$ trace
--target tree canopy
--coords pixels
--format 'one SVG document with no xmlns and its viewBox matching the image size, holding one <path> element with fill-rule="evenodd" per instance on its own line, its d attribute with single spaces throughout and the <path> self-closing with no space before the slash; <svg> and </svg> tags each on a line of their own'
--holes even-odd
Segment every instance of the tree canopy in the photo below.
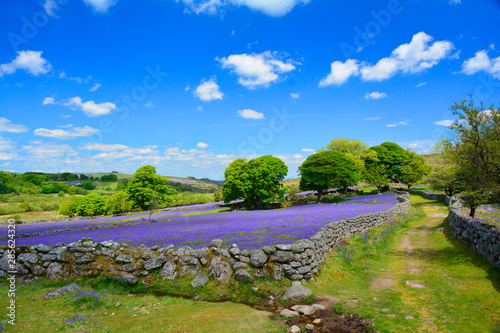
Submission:
<svg viewBox="0 0 500 333">
<path fill-rule="evenodd" d="M 398 145 L 398 144 L 390 142 L 385 142 L 378 146 L 371 147 L 370 149 L 376 152 L 379 163 L 385 165 L 387 168 L 387 175 L 389 179 L 396 182 L 400 182 L 401 172 L 401 166 L 404 157 L 407 151 Z"/>
<path fill-rule="evenodd" d="M 318 192 L 318 201 L 325 190 L 335 187 L 340 187 L 346 190 L 348 186 L 355 185 L 360 177 L 360 172 L 355 166 L 352 160 L 339 151 L 333 150 L 329 151 L 323 151 L 309 156 L 299 168 L 301 178 L 299 186 L 301 190 L 313 190 Z"/>
<path fill-rule="evenodd" d="M 142 209 L 150 209 L 152 204 L 153 203 L 160 206 L 167 204 L 172 200 L 168 197 L 178 192 L 168 186 L 168 179 L 156 173 L 156 168 L 152 166 L 148 165 L 137 169 L 127 187 L 127 191 L 130 199 L 136 207 L 140 207 Z"/>
<path fill-rule="evenodd" d="M 282 188 L 282 181 L 288 172 L 288 168 L 282 160 L 269 154 L 249 161 L 245 159 L 238 159 L 234 161 L 226 168 L 224 185 L 222 189 L 224 201 L 228 202 L 233 200 L 242 199 L 251 204 L 283 200 L 284 192 Z"/>
<path fill-rule="evenodd" d="M 425 158 L 421 155 L 416 154 L 415 152 L 410 149 L 408 149 L 403 157 L 400 169 L 400 177 L 401 181 L 405 183 L 409 189 L 413 185 L 418 184 L 422 180 L 424 176 L 428 174 L 431 168 L 426 163 Z"/>
</svg>

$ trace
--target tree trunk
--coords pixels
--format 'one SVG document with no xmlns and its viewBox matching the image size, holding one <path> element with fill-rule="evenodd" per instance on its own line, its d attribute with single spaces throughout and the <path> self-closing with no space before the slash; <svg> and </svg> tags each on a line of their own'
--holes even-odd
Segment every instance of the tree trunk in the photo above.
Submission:
<svg viewBox="0 0 500 333">
<path fill-rule="evenodd" d="M 470 217 L 473 218 L 475 217 L 475 213 L 476 211 L 477 205 L 473 205 L 475 206 L 471 206 L 470 209 Z"/>
<path fill-rule="evenodd" d="M 318 199 L 317 203 L 320 203 L 323 193 L 323 190 L 319 190 L 318 193 Z"/>
<path fill-rule="evenodd" d="M 407 187 L 408 185 L 408 189 L 411 189 L 409 188 L 413 185 L 408 184 Z"/>
</svg>

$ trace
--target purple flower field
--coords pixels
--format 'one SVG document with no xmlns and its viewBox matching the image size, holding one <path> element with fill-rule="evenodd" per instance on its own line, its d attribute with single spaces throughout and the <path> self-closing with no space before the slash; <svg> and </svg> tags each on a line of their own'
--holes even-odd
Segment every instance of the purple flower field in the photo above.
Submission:
<svg viewBox="0 0 500 333">
<path fill-rule="evenodd" d="M 353 217 L 363 214 L 387 210 L 397 202 L 395 194 L 384 194 L 354 197 L 338 204 L 318 203 L 284 209 L 255 211 L 229 211 L 213 212 L 218 208 L 209 204 L 191 206 L 192 210 L 166 211 L 153 215 L 154 223 L 147 223 L 148 213 L 71 222 L 45 223 L 26 225 L 17 225 L 16 234 L 27 234 L 44 233 L 27 237 L 18 238 L 15 244 L 19 246 L 41 244 L 54 245 L 60 242 L 73 242 L 85 237 L 99 241 L 112 240 L 132 246 L 139 246 L 140 244 L 166 246 L 170 244 L 177 246 L 189 246 L 195 248 L 200 248 L 208 245 L 212 239 L 221 238 L 228 244 L 236 243 L 241 248 L 251 249 L 274 244 L 290 244 L 299 239 L 309 238 L 318 232 L 322 227 L 331 222 Z M 0 235 L 7 235 L 7 226 L 0 226 Z M 7 240 L 0 240 L 0 245 L 6 245 Z M 198 215 L 185 215 L 193 213 Z"/>
</svg>

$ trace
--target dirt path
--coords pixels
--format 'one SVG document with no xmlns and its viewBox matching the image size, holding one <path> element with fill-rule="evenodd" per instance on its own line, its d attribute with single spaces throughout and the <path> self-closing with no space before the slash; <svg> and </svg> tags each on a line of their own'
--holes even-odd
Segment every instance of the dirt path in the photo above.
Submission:
<svg viewBox="0 0 500 333">
<path fill-rule="evenodd" d="M 339 259 L 333 258 L 329 261 L 328 272 L 323 273 L 315 285 L 314 291 L 319 294 L 334 296 L 338 298 L 343 310 L 373 319 L 375 326 L 383 332 L 500 332 L 500 271 L 475 254 L 467 247 L 453 238 L 446 221 L 447 207 L 436 202 L 418 197 L 412 197 L 412 205 L 421 205 L 425 214 L 424 218 L 416 218 L 409 222 L 408 227 L 400 229 L 382 254 L 363 259 L 355 259 L 352 266 L 339 266 Z M 356 251 L 363 252 L 359 246 Z"/>
</svg>

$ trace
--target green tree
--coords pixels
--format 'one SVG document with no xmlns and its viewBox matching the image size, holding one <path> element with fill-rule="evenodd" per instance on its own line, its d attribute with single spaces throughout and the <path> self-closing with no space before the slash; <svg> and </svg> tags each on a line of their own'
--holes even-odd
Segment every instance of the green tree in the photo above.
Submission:
<svg viewBox="0 0 500 333">
<path fill-rule="evenodd" d="M 95 186 L 91 183 L 93 182 L 87 182 L 82 185 L 83 189 L 88 190 L 94 190 L 95 188 Z"/>
<path fill-rule="evenodd" d="M 431 168 L 426 163 L 425 158 L 421 155 L 419 155 L 410 149 L 408 149 L 403 157 L 400 169 L 400 177 L 401 181 L 405 183 L 409 189 L 413 185 L 418 184 L 429 172 Z"/>
<path fill-rule="evenodd" d="M 343 188 L 345 194 L 347 191 L 347 187 L 351 185 L 355 185 L 359 177 L 360 170 L 355 167 L 353 161 L 340 152 L 333 150 L 320 152 L 309 156 L 299 168 L 299 173 L 301 177 L 299 186 L 301 190 L 313 190 L 318 192 L 318 203 L 320 200 L 325 190 L 335 187 Z"/>
<path fill-rule="evenodd" d="M 58 193 L 58 197 L 65 197 L 65 192 L 61 191 L 59 192 Z"/>
<path fill-rule="evenodd" d="M 396 182 L 400 182 L 401 172 L 401 165 L 406 152 L 402 147 L 395 143 L 389 142 L 385 142 L 378 146 L 371 147 L 370 149 L 375 151 L 379 160 L 379 163 L 385 165 L 387 168 L 387 175 L 389 179 Z"/>
<path fill-rule="evenodd" d="M 224 201 L 229 202 L 233 200 L 242 199 L 247 203 L 254 204 L 261 204 L 265 202 L 269 202 L 280 201 L 284 199 L 284 191 L 282 188 L 282 182 L 288 171 L 287 165 L 280 159 L 270 155 L 267 155 L 248 161 L 244 159 L 238 159 L 234 161 L 226 168 L 224 185 L 222 189 Z"/>
<path fill-rule="evenodd" d="M 365 163 L 365 169 L 363 175 L 364 180 L 369 184 L 375 186 L 380 191 L 383 186 L 389 186 L 389 179 L 387 176 L 387 169 L 385 165 L 377 163 Z"/>
<path fill-rule="evenodd" d="M 81 216 L 92 216 L 101 215 L 106 212 L 106 198 L 97 193 L 91 193 L 83 197 L 83 199 L 77 208 L 77 214 Z"/>
<path fill-rule="evenodd" d="M 470 207 L 470 216 L 474 217 L 477 206 L 489 200 L 499 201 L 500 195 L 500 109 L 491 106 L 485 107 L 482 103 L 476 106 L 471 97 L 471 101 L 464 101 L 460 104 L 456 103 L 450 108 L 456 118 L 451 128 L 451 136 L 443 142 L 442 151 L 456 170 L 460 178 L 464 180 L 463 184 L 465 197 L 465 203 Z"/>
<path fill-rule="evenodd" d="M 110 196 L 106 201 L 106 209 L 108 213 L 115 214 L 122 214 L 131 210 L 132 206 L 132 203 L 128 200 L 128 196 L 126 192 L 120 191 Z"/>
<path fill-rule="evenodd" d="M 105 175 L 101 176 L 101 181 L 108 182 L 116 182 L 118 179 L 116 175 L 114 174 L 107 174 L 109 175 Z"/>
<path fill-rule="evenodd" d="M 137 169 L 128 185 L 128 192 L 129 198 L 135 206 L 145 210 L 151 208 L 151 203 L 154 201 L 159 207 L 170 203 L 171 199 L 169 196 L 178 192 L 168 186 L 168 179 L 160 175 L 156 174 L 156 168 L 152 166 L 148 165 Z"/>
<path fill-rule="evenodd" d="M 73 196 L 69 198 L 71 199 L 62 202 L 59 207 L 59 213 L 63 215 L 65 215 L 71 217 L 75 216 L 77 214 L 77 210 L 80 204 L 84 199 L 84 197 L 82 196 Z"/>
<path fill-rule="evenodd" d="M 457 171 L 454 167 L 446 166 L 437 166 L 430 175 L 428 179 L 432 189 L 444 191 L 447 196 L 451 197 L 456 194 L 461 192 L 463 189 L 463 183 Z"/>
</svg>

